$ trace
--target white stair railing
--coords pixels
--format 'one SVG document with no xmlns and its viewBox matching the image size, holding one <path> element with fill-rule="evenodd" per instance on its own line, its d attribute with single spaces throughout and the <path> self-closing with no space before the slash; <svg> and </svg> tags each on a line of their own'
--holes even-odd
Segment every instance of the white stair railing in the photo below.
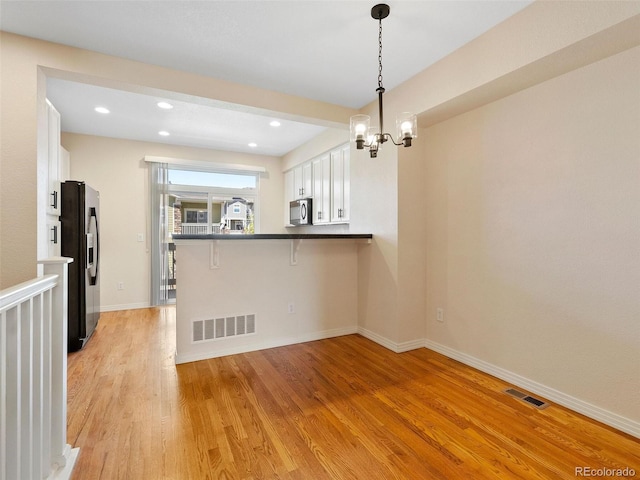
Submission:
<svg viewBox="0 0 640 480">
<path fill-rule="evenodd" d="M 67 307 L 68 264 L 73 260 L 59 257 L 42 261 L 44 272 L 43 276 L 0 291 L 0 480 L 69 479 L 80 449 L 72 448 L 66 443 L 67 401 Z"/>
</svg>

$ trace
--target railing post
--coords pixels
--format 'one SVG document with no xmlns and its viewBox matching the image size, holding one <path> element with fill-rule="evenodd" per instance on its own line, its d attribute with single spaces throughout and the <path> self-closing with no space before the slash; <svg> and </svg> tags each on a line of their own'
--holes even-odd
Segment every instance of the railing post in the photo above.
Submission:
<svg viewBox="0 0 640 480">
<path fill-rule="evenodd" d="M 62 257 L 55 257 L 38 262 L 44 266 L 44 275 L 53 274 L 58 275 L 58 283 L 52 290 L 51 301 L 52 305 L 51 328 L 51 376 L 50 387 L 51 391 L 50 404 L 51 420 L 50 467 L 54 470 L 63 469 L 66 465 L 68 453 L 70 448 L 67 444 L 66 432 L 67 412 L 67 339 L 68 324 L 67 322 L 68 310 L 68 265 L 73 259 Z"/>
</svg>

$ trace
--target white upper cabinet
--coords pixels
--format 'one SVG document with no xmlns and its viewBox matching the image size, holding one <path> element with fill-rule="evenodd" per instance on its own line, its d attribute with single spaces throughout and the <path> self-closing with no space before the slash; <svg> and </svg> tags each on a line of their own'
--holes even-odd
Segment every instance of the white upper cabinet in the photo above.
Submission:
<svg viewBox="0 0 640 480">
<path fill-rule="evenodd" d="M 306 163 L 293 169 L 294 183 L 294 199 L 313 197 L 312 184 L 312 166 L 310 162 Z"/>
<path fill-rule="evenodd" d="M 312 220 L 314 225 L 348 223 L 350 216 L 350 144 L 345 144 L 300 165 L 284 173 L 285 203 L 285 225 L 289 225 L 289 202 L 301 198 L 313 198 L 313 215 Z"/>
<path fill-rule="evenodd" d="M 330 153 L 331 163 L 331 222 L 336 223 L 345 223 L 349 221 L 350 215 L 350 147 L 347 145 L 335 150 Z"/>
<path fill-rule="evenodd" d="M 46 211 L 46 235 L 44 239 L 39 238 L 38 242 L 46 242 L 46 253 L 48 257 L 60 256 L 61 252 L 60 245 L 60 223 L 59 219 L 61 202 L 60 191 L 60 183 L 68 177 L 69 163 L 68 152 L 63 151 L 60 142 L 61 133 L 60 114 L 50 102 L 46 99 L 47 133 L 47 156 Z M 39 246 L 39 251 L 43 250 Z"/>
<path fill-rule="evenodd" d="M 296 199 L 294 183 L 294 170 L 290 170 L 284 173 L 284 187 L 285 191 L 284 202 L 284 222 L 285 226 L 290 224 L 290 202 Z"/>
<path fill-rule="evenodd" d="M 314 194 L 313 199 L 313 223 L 316 224 L 330 223 L 331 202 L 330 155 L 326 154 L 312 160 L 313 190 Z"/>
</svg>

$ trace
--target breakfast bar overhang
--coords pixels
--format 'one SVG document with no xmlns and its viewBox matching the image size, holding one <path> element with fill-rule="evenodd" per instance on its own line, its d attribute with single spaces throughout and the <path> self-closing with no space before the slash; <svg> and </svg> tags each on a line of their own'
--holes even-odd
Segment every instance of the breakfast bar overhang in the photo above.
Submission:
<svg viewBox="0 0 640 480">
<path fill-rule="evenodd" d="M 294 234 L 252 234 L 174 235 L 178 284 L 176 299 L 176 364 L 233 354 L 356 333 L 358 321 L 358 250 L 372 242 L 372 234 Z"/>
</svg>

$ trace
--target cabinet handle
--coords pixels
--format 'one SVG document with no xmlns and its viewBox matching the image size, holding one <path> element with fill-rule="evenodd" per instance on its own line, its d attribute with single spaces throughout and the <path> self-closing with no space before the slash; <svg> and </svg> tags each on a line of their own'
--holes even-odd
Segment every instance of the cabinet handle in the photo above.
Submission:
<svg viewBox="0 0 640 480">
<path fill-rule="evenodd" d="M 52 197 L 52 203 L 49 205 L 55 209 L 59 208 L 58 207 L 58 193 L 59 192 L 55 191 L 49 195 Z"/>
<path fill-rule="evenodd" d="M 340 209 L 339 207 L 338 212 L 338 218 L 342 218 L 343 216 L 343 209 Z"/>
<path fill-rule="evenodd" d="M 322 213 L 323 212 L 319 211 L 318 210 L 317 215 L 318 220 L 321 220 L 322 218 Z"/>
<path fill-rule="evenodd" d="M 58 228 L 57 226 L 53 226 L 51 229 L 52 233 L 52 237 L 53 237 L 51 241 L 53 244 L 57 244 L 58 242 Z"/>
</svg>

